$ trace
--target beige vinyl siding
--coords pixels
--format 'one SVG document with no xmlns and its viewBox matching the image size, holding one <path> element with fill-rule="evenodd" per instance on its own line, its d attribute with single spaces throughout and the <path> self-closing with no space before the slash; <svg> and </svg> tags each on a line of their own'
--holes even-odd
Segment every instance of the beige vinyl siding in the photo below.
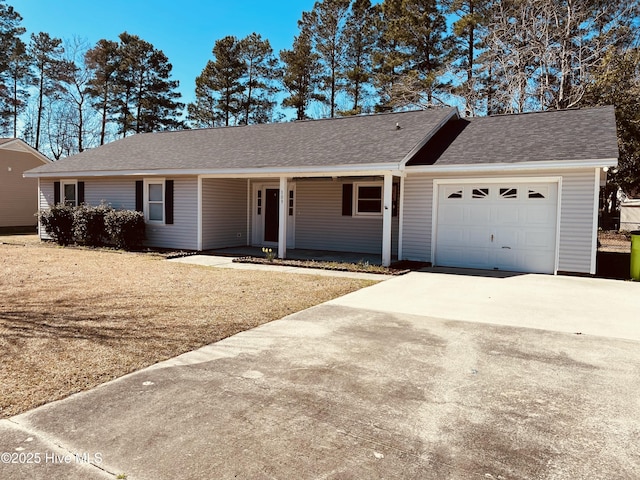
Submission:
<svg viewBox="0 0 640 480">
<path fill-rule="evenodd" d="M 579 170 L 566 170 L 540 171 L 533 173 L 509 172 L 486 174 L 486 178 L 523 177 L 562 177 L 561 194 L 559 199 L 561 203 L 559 249 L 559 271 L 579 273 L 591 273 L 591 259 L 596 247 L 593 242 L 593 221 L 595 182 L 596 178 L 594 169 L 581 169 Z M 417 173 L 409 173 L 405 179 L 404 194 L 403 243 L 402 258 L 410 260 L 431 261 L 433 194 L 433 179 L 456 178 L 464 179 L 472 177 L 461 175 L 453 175 Z M 480 180 L 485 177 L 476 177 Z"/>
<path fill-rule="evenodd" d="M 208 249 L 247 245 L 247 179 L 202 179 L 202 200 L 203 250 Z"/>
<path fill-rule="evenodd" d="M 342 215 L 342 183 L 354 183 L 357 180 L 345 179 L 339 179 L 335 181 L 330 179 L 321 179 L 317 180 L 296 180 L 296 228 L 296 248 L 380 254 L 382 247 L 382 217 L 356 217 Z M 397 255 L 398 216 L 392 218 L 392 255 Z"/>
<path fill-rule="evenodd" d="M 43 165 L 43 161 L 30 153 L 0 149 L 0 227 L 18 227 L 35 226 L 37 222 L 36 214 L 38 207 L 38 197 L 37 178 L 23 178 L 24 171 Z"/>
</svg>

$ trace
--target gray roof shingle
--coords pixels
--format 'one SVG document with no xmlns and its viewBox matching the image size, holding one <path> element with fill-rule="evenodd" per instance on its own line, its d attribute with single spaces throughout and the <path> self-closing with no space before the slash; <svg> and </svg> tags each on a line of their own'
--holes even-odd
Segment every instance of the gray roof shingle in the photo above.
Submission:
<svg viewBox="0 0 640 480">
<path fill-rule="evenodd" d="M 432 138 L 406 165 L 449 165 L 508 164 L 537 161 L 564 161 L 618 159 L 614 107 L 607 107 L 459 119 L 452 108 L 443 108 L 406 112 L 307 121 L 143 134 L 131 136 L 31 170 L 30 175 L 59 175 L 98 172 L 147 172 L 173 170 L 212 172 L 223 170 L 246 171 L 253 174 L 264 168 L 281 168 L 295 173 L 296 169 L 343 167 L 371 167 L 394 164 L 399 166 L 409 153 L 428 137 Z M 448 118 L 452 118 L 443 129 L 437 130 Z"/>
<path fill-rule="evenodd" d="M 618 150 L 616 132 L 615 112 L 612 106 L 594 108 L 565 110 L 452 120 L 431 139 L 407 165 L 466 165 L 494 163 L 510 164 L 519 162 L 546 161 L 567 161 L 609 159 L 618 159 Z"/>
<path fill-rule="evenodd" d="M 267 167 L 282 167 L 294 170 L 299 167 L 361 166 L 371 164 L 400 163 L 407 154 L 456 111 L 450 107 L 427 110 L 307 121 L 142 134 L 131 136 L 84 152 L 35 169 L 31 173 L 50 173 L 112 171 L 143 171 L 183 169 L 193 170 L 246 169 L 252 171 Z"/>
</svg>

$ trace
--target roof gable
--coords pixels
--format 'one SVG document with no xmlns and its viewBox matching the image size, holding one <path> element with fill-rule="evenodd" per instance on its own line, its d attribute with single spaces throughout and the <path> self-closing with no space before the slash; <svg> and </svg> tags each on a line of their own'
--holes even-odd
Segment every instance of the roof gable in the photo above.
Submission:
<svg viewBox="0 0 640 480">
<path fill-rule="evenodd" d="M 52 163 L 50 159 L 32 147 L 22 140 L 17 138 L 0 138 L 0 150 L 23 152 L 28 153 L 32 155 L 44 164 Z"/>
<path fill-rule="evenodd" d="M 454 119 L 447 123 L 407 165 L 433 165 L 440 166 L 453 165 L 502 164 L 543 161 L 611 160 L 618 159 L 618 151 L 614 108 L 610 106 L 594 108 L 552 111 L 498 116 Z"/>
</svg>

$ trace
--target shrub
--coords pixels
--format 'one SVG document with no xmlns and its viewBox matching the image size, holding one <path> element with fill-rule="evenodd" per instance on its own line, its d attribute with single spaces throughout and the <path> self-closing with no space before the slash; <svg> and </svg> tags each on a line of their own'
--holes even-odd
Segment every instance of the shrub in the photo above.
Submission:
<svg viewBox="0 0 640 480">
<path fill-rule="evenodd" d="M 145 235 L 145 228 L 144 217 L 142 212 L 127 210 L 110 210 L 104 217 L 106 232 L 117 247 L 128 250 L 136 248 L 142 245 Z"/>
<path fill-rule="evenodd" d="M 40 222 L 42 226 L 53 240 L 60 245 L 68 245 L 74 241 L 74 208 L 63 204 L 58 204 L 53 206 L 48 210 L 40 212 Z"/>
<path fill-rule="evenodd" d="M 83 244 L 91 246 L 102 246 L 109 243 L 109 236 L 106 231 L 105 222 L 105 217 L 109 212 L 113 210 L 108 204 L 102 203 L 98 206 L 94 207 L 83 204 L 75 208 L 73 213 L 74 217 L 74 225 L 73 229 L 76 241 Z"/>
</svg>

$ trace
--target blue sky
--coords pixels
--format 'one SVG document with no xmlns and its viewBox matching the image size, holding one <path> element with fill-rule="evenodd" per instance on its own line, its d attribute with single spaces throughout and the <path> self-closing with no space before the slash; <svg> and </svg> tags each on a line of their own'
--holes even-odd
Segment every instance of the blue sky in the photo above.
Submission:
<svg viewBox="0 0 640 480">
<path fill-rule="evenodd" d="M 275 53 L 285 48 L 291 48 L 294 36 L 298 34 L 297 23 L 303 11 L 311 10 L 315 0 L 177 0 L 6 0 L 23 18 L 22 25 L 28 30 L 23 39 L 27 42 L 30 34 L 42 31 L 59 38 L 66 39 L 77 37 L 87 40 L 92 47 L 101 38 L 117 40 L 118 35 L 124 31 L 139 36 L 164 52 L 173 66 L 173 78 L 180 81 L 179 89 L 185 102 L 192 101 L 194 97 L 195 79 L 212 56 L 211 51 L 216 40 L 230 34 L 241 38 L 253 32 L 258 33 L 270 41 Z"/>
</svg>

